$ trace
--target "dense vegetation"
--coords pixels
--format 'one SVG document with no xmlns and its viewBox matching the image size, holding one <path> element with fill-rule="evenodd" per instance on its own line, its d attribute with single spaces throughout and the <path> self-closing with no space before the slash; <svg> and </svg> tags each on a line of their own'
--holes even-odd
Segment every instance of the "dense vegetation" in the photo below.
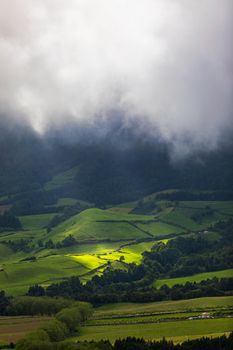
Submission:
<svg viewBox="0 0 233 350">
<path fill-rule="evenodd" d="M 63 306 L 61 310 L 56 314 L 54 319 L 48 322 L 35 332 L 29 334 L 23 339 L 18 342 L 16 348 L 17 349 L 27 350 L 32 349 L 57 349 L 57 345 L 52 343 L 62 341 L 68 337 L 72 332 L 77 331 L 78 326 L 79 326 L 91 316 L 92 312 L 91 305 L 84 303 L 78 303 L 74 303 L 68 307 Z M 64 346 L 59 348 L 64 350 Z M 41 300 L 41 305 L 43 302 Z"/>
<path fill-rule="evenodd" d="M 20 220 L 16 217 L 10 213 L 8 212 L 6 212 L 2 215 L 0 215 L 0 233 L 1 231 L 1 230 L 12 229 L 18 230 L 22 228 L 22 226 Z"/>
</svg>

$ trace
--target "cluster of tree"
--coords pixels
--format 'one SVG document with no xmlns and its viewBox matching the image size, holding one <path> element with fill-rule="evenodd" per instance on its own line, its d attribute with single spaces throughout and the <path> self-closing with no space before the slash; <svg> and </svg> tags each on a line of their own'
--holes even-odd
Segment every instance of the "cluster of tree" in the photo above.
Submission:
<svg viewBox="0 0 233 350">
<path fill-rule="evenodd" d="M 199 224 L 201 224 L 205 218 L 208 218 L 213 216 L 214 214 L 214 209 L 208 206 L 207 206 L 204 208 L 200 209 L 196 211 L 191 215 L 191 219 L 192 219 Z"/>
<path fill-rule="evenodd" d="M 47 289 L 37 286 L 33 286 L 29 288 L 28 295 L 32 295 L 35 296 L 43 294 L 51 297 L 67 297 L 84 301 L 88 301 L 94 305 L 97 305 L 120 302 L 147 302 L 167 300 L 174 300 L 196 298 L 200 297 L 232 295 L 233 293 L 233 278 L 224 278 L 220 279 L 216 278 L 206 280 L 199 283 L 186 282 L 183 286 L 178 284 L 172 287 L 164 286 L 157 290 L 151 286 L 151 281 L 139 280 L 124 282 L 119 282 L 122 271 L 118 270 L 113 271 L 112 275 L 113 279 L 111 281 L 111 269 L 105 273 L 108 275 L 106 279 L 97 278 L 93 281 L 89 281 L 85 286 L 82 285 L 78 277 L 72 277 L 60 283 L 50 285 Z M 116 283 L 116 276 L 118 281 Z"/>
<path fill-rule="evenodd" d="M 213 230 L 221 233 L 222 237 L 223 245 L 227 242 L 227 243 L 232 241 L 233 233 L 233 219 L 231 218 L 227 221 L 219 221 L 213 226 Z"/>
<path fill-rule="evenodd" d="M 233 248 L 232 239 L 231 241 L 223 239 L 218 243 L 209 241 L 200 236 L 196 237 L 198 238 L 181 237 L 171 240 L 166 244 L 161 243 L 154 245 L 150 253 L 145 251 L 143 263 L 146 267 L 147 275 L 157 278 L 181 277 L 191 275 L 198 273 L 227 269 L 233 267 L 232 255 L 233 253 Z"/>
<path fill-rule="evenodd" d="M 12 212 L 16 215 L 32 215 L 46 213 L 53 213 L 57 211 L 57 208 L 52 206 L 52 204 L 56 203 L 58 196 L 51 191 L 47 191 L 40 189 L 38 190 L 32 190 L 22 193 L 18 194 L 14 196 L 13 201 Z"/>
<path fill-rule="evenodd" d="M 25 239 L 22 239 L 13 241 L 12 240 L 4 241 L 3 243 L 8 245 L 14 252 L 21 251 L 26 252 L 24 253 L 29 253 L 31 251 L 32 247 L 30 245 L 30 241 Z"/>
<path fill-rule="evenodd" d="M 166 341 L 166 339 L 159 341 L 147 341 L 141 338 L 129 337 L 125 339 L 116 340 L 113 350 L 132 350 L 130 349 L 139 350 L 214 350 L 229 350 L 233 348 L 233 332 L 228 337 L 224 335 L 219 337 L 214 338 L 210 338 L 204 337 L 199 339 L 186 341 L 180 344 L 175 344 L 171 341 Z"/>
<path fill-rule="evenodd" d="M 22 226 L 20 220 L 10 212 L 8 211 L 1 215 L 0 216 L 0 230 L 11 229 L 17 230 L 22 229 Z"/>
<path fill-rule="evenodd" d="M 157 210 L 157 212 L 160 212 L 162 210 L 160 206 L 156 203 L 155 199 L 148 200 L 140 199 L 137 203 L 136 207 L 133 209 L 131 213 L 136 214 L 147 214 L 151 212 L 153 210 Z"/>
<path fill-rule="evenodd" d="M 36 297 L 30 296 L 21 296 L 19 297 L 11 298 L 5 310 L 5 314 L 14 316 L 19 315 L 53 315 L 63 309 L 72 305 L 72 301 L 68 299 L 62 298 L 51 298 L 46 296 L 42 297 L 40 296 Z"/>
<path fill-rule="evenodd" d="M 38 247 L 42 248 L 51 249 L 58 249 L 75 245 L 77 245 L 78 242 L 77 241 L 72 235 L 68 235 L 68 236 L 64 238 L 61 242 L 54 243 L 52 239 L 50 239 L 47 241 L 43 242 L 42 240 L 38 240 Z"/>
<path fill-rule="evenodd" d="M 0 315 L 2 315 L 6 314 L 6 311 L 8 307 L 10 304 L 10 298 L 6 296 L 5 292 L 4 291 L 0 291 Z"/>
<path fill-rule="evenodd" d="M 67 349 L 67 343 L 63 343 L 59 344 L 57 343 L 64 341 L 68 336 L 77 331 L 79 326 L 89 318 L 91 317 L 92 313 L 92 308 L 90 304 L 82 302 L 74 302 L 71 306 L 64 308 L 57 313 L 56 314 L 54 319 L 48 322 L 42 326 L 36 331 L 28 334 L 25 338 L 19 341 L 16 346 L 16 349 L 21 350 L 37 350 L 44 349 L 42 350 L 51 349 Z"/>
</svg>

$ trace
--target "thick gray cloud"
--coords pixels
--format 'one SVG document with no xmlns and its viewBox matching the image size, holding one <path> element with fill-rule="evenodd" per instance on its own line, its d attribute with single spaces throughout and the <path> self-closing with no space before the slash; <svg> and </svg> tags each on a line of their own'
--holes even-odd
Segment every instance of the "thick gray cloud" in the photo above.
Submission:
<svg viewBox="0 0 233 350">
<path fill-rule="evenodd" d="M 187 143 L 195 148 L 215 149 L 232 126 L 232 71 L 233 67 L 232 52 L 233 0 L 227 0 L 71 0 L 0 0 L 0 113 L 29 121 L 35 129 L 42 133 L 48 128 L 61 126 L 69 120 L 81 122 L 98 123 L 99 118 L 112 118 L 111 110 L 119 110 L 124 114 L 126 125 L 135 118 L 139 118 L 143 129 L 148 127 L 150 134 L 159 132 L 164 139 L 173 143 L 177 152 L 187 152 Z"/>
</svg>

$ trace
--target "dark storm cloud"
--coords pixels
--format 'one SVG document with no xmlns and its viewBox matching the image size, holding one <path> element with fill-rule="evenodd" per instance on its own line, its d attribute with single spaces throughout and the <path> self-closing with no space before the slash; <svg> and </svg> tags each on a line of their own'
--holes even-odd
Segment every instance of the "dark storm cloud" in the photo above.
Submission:
<svg viewBox="0 0 233 350">
<path fill-rule="evenodd" d="M 124 118 L 123 125 L 127 128 L 135 119 L 139 128 L 153 136 L 159 133 L 164 140 L 174 144 L 174 152 L 185 154 L 197 148 L 215 149 L 225 138 L 232 126 L 232 44 L 233 4 L 232 0 L 205 0 L 199 1 L 185 0 L 47 0 L 0 0 L 0 114 L 28 121 L 38 132 L 43 133 L 50 129 L 58 129 L 70 122 L 77 122 L 101 129 L 101 125 L 105 125 L 109 118 L 118 118 L 118 114 L 110 112 L 117 109 Z"/>
</svg>

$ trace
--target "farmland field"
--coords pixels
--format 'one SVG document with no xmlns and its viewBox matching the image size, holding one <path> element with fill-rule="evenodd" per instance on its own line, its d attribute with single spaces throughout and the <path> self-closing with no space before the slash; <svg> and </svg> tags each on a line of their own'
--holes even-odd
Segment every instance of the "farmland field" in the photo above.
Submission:
<svg viewBox="0 0 233 350">
<path fill-rule="evenodd" d="M 112 317 L 135 315 L 143 315 L 164 313 L 185 312 L 201 312 L 213 310 L 229 309 L 233 309 L 233 295 L 228 297 L 210 297 L 200 298 L 185 300 L 171 301 L 167 301 L 147 303 L 121 303 L 105 305 L 100 307 L 96 309 L 94 314 L 95 318 Z"/>
<path fill-rule="evenodd" d="M 175 321 L 169 322 L 140 324 L 140 329 L 137 324 L 124 325 L 86 326 L 82 327 L 80 331 L 80 336 L 75 339 L 80 341 L 89 340 L 87 341 L 95 340 L 108 339 L 112 342 L 119 338 L 126 338 L 127 336 L 138 337 L 142 337 L 148 340 L 157 340 L 165 337 L 170 340 L 171 339 L 179 342 L 188 339 L 198 338 L 204 336 L 218 336 L 232 331 L 233 327 L 232 319 L 224 318 L 220 319 L 200 320 Z"/>
<path fill-rule="evenodd" d="M 16 316 L 14 317 L 0 317 L 0 343 L 6 343 L 15 342 L 24 337 L 25 334 L 32 331 L 36 330 L 38 328 L 47 321 L 51 319 L 52 318 L 46 317 L 38 317 Z"/>
<path fill-rule="evenodd" d="M 121 303 L 108 305 L 96 308 L 93 318 L 81 329 L 80 336 L 75 339 L 80 340 L 93 340 L 108 339 L 112 342 L 118 338 L 123 338 L 129 336 L 141 337 L 142 336 L 146 339 L 160 339 L 165 336 L 167 339 L 171 339 L 178 342 L 203 336 L 217 336 L 232 331 L 233 327 L 233 318 L 227 316 L 232 312 L 233 306 L 233 297 L 211 297 L 186 300 L 145 303 L 138 304 L 136 303 Z M 193 320 L 188 318 L 201 316 L 203 312 L 207 312 L 211 315 L 215 315 L 215 311 L 225 316 L 224 318 L 200 319 Z"/>
</svg>

